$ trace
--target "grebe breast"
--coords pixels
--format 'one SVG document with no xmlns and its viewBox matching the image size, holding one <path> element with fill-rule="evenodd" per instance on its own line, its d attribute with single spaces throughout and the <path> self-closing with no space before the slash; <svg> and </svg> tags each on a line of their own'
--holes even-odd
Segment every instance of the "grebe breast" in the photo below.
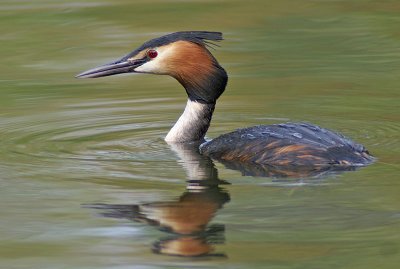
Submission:
<svg viewBox="0 0 400 269">
<path fill-rule="evenodd" d="M 327 129 L 307 123 L 283 123 L 285 124 L 261 125 L 247 128 L 239 129 L 233 132 L 222 135 L 208 142 L 203 143 L 200 147 L 200 152 L 205 155 L 218 160 L 262 164 L 274 166 L 286 166 L 290 165 L 299 166 L 362 166 L 371 163 L 374 159 L 363 146 L 354 142 L 342 135 Z"/>
</svg>

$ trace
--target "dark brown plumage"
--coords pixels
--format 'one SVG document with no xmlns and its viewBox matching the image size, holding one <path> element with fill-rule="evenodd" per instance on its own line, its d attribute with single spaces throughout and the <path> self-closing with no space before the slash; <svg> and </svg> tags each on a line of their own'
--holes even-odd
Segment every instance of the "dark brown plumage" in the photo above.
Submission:
<svg viewBox="0 0 400 269">
<path fill-rule="evenodd" d="M 279 167 L 288 166 L 361 166 L 371 163 L 373 159 L 362 145 L 355 143 L 342 135 L 321 127 L 306 123 L 285 123 L 287 124 L 264 125 L 241 129 L 218 137 L 201 145 L 200 152 L 212 158 L 229 162 L 232 161 L 237 161 L 245 163 L 266 164 Z"/>
</svg>

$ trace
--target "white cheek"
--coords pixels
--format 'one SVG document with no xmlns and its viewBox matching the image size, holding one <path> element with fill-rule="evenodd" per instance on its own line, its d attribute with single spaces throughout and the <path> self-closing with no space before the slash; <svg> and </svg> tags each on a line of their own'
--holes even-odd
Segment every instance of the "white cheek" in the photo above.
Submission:
<svg viewBox="0 0 400 269">
<path fill-rule="evenodd" d="M 142 65 L 136 68 L 135 69 L 136 72 L 149 73 L 160 73 L 159 61 L 156 60 L 158 59 L 154 59 L 150 61 L 149 61 Z"/>
<path fill-rule="evenodd" d="M 168 62 L 169 57 L 170 57 L 174 54 L 175 50 L 174 46 L 167 46 L 169 47 L 164 47 L 157 50 L 159 55 L 155 58 L 136 68 L 135 69 L 136 72 L 146 73 L 161 74 L 165 74 L 169 73 L 165 70 L 164 66 L 166 62 Z"/>
</svg>

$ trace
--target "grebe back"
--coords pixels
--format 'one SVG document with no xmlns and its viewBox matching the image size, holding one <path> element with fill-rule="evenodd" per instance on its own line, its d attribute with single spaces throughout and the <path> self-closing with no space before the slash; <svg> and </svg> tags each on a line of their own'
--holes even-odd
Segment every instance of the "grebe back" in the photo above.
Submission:
<svg viewBox="0 0 400 269">
<path fill-rule="evenodd" d="M 222 41 L 222 33 L 201 31 L 185 31 L 173 33 L 148 41 L 138 48 L 119 60 L 81 73 L 77 78 L 92 78 L 108 76 L 123 73 L 145 73 L 165 75 L 169 75 L 177 79 L 186 90 L 188 97 L 187 105 L 183 113 L 164 139 L 169 142 L 183 143 L 203 140 L 211 121 L 217 99 L 224 92 L 228 79 L 227 74 L 207 48 L 214 41 Z M 200 146 L 200 152 L 215 159 L 278 166 L 359 166 L 366 165 L 372 162 L 373 158 L 364 147 L 337 133 L 308 123 L 286 123 L 284 124 L 264 125 L 241 129 L 220 136 Z"/>
</svg>

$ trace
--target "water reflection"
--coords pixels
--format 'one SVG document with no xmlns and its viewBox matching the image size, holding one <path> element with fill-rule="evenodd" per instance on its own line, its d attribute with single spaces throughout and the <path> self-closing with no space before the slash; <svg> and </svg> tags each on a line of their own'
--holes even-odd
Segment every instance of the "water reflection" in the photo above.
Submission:
<svg viewBox="0 0 400 269">
<path fill-rule="evenodd" d="M 225 228 L 223 224 L 208 224 L 222 206 L 230 200 L 229 194 L 217 185 L 209 186 L 199 189 L 190 189 L 184 192 L 180 197 L 175 200 L 169 201 L 158 201 L 150 203 L 123 205 L 100 204 L 92 205 L 88 207 L 100 209 L 104 212 L 100 214 L 105 217 L 119 218 L 123 218 L 153 226 L 170 235 L 161 238 L 154 243 L 152 249 L 156 253 L 189 257 L 209 255 L 216 256 L 223 256 L 223 254 L 214 252 L 214 245 L 220 243 L 224 243 L 224 232 Z"/>
<path fill-rule="evenodd" d="M 100 209 L 103 211 L 101 215 L 106 217 L 119 218 L 123 218 L 153 226 L 170 235 L 161 238 L 153 244 L 152 249 L 154 253 L 188 257 L 205 256 L 225 256 L 224 254 L 215 252 L 214 244 L 219 244 L 224 242 L 224 234 L 225 226 L 222 224 L 209 224 L 217 212 L 226 203 L 230 201 L 229 193 L 219 185 L 229 184 L 228 183 L 218 179 L 218 172 L 210 158 L 200 155 L 198 151 L 198 144 L 170 144 L 171 148 L 179 157 L 184 168 L 187 172 L 188 180 L 187 188 L 176 200 L 168 201 L 157 201 L 149 203 L 124 205 L 100 204 L 88 205 L 88 207 Z"/>
<path fill-rule="evenodd" d="M 237 170 L 241 172 L 243 176 L 270 177 L 278 179 L 275 181 L 280 181 L 279 179 L 313 179 L 317 178 L 320 179 L 325 178 L 328 176 L 342 173 L 346 171 L 355 171 L 360 167 L 352 166 L 286 166 L 272 166 L 265 164 L 245 163 L 232 161 L 218 160 L 220 162 L 228 169 Z"/>
<path fill-rule="evenodd" d="M 221 163 L 228 169 L 240 171 L 243 176 L 264 177 L 269 177 L 278 179 L 274 181 L 280 181 L 279 179 L 299 180 L 306 179 L 325 178 L 328 176 L 338 174 L 347 171 L 354 171 L 360 167 L 353 166 L 280 166 L 272 166 L 265 164 L 247 163 L 231 160 L 230 161 L 220 159 L 216 160 Z M 216 180 L 218 177 L 218 172 L 213 162 L 210 158 L 200 154 L 198 148 L 201 143 L 182 144 L 178 144 L 169 143 L 172 150 L 177 154 L 180 159 L 189 179 L 189 184 L 200 179 L 203 185 L 207 184 L 207 180 Z"/>
<path fill-rule="evenodd" d="M 153 253 L 187 257 L 208 256 L 225 256 L 225 254 L 215 252 L 215 244 L 224 243 L 225 224 L 210 224 L 210 222 L 224 204 L 230 201 L 230 195 L 222 186 L 230 183 L 218 178 L 218 171 L 211 159 L 198 153 L 199 143 L 187 143 L 185 144 L 169 144 L 172 151 L 176 153 L 182 166 L 186 171 L 188 180 L 186 189 L 176 200 L 164 201 L 157 201 L 139 204 L 97 204 L 87 205 L 87 207 L 101 209 L 101 216 L 114 218 L 127 219 L 155 227 L 168 235 L 157 240 L 152 247 Z M 270 167 L 266 166 L 246 165 L 239 163 L 223 163 L 228 168 L 239 170 L 245 175 L 270 176 L 281 178 L 301 178 L 315 176 L 319 178 L 325 175 L 340 172 L 334 169 L 302 168 L 287 167 L 283 168 Z M 285 181 L 277 179 L 281 182 Z"/>
</svg>

